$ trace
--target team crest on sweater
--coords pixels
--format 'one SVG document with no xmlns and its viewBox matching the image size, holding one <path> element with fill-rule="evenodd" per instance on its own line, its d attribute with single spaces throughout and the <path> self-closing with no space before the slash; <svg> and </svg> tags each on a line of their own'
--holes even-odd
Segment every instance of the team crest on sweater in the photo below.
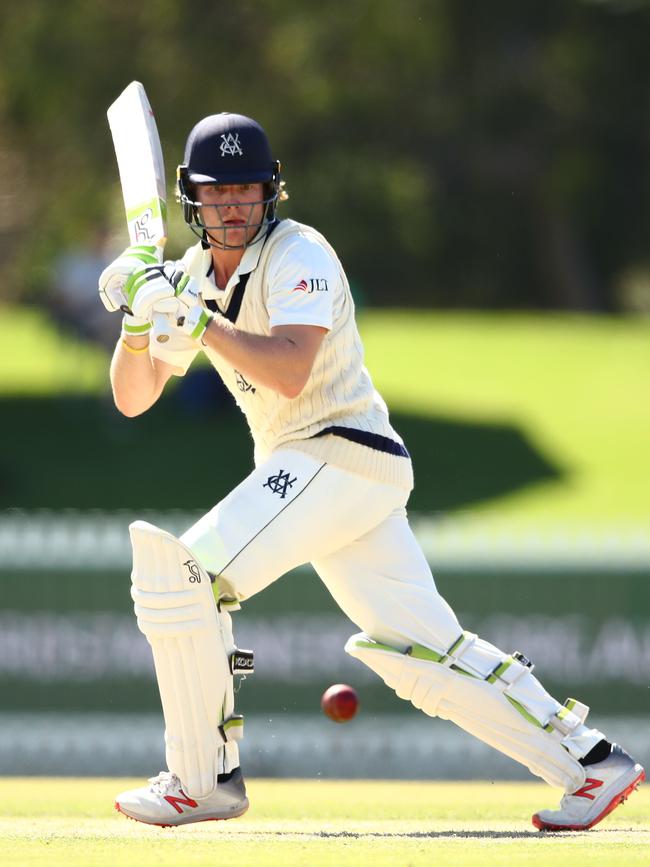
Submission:
<svg viewBox="0 0 650 867">
<path fill-rule="evenodd" d="M 256 390 L 254 386 L 246 380 L 240 372 L 236 370 L 234 370 L 237 386 L 240 391 L 245 393 L 250 392 L 251 394 L 255 394 Z"/>
</svg>

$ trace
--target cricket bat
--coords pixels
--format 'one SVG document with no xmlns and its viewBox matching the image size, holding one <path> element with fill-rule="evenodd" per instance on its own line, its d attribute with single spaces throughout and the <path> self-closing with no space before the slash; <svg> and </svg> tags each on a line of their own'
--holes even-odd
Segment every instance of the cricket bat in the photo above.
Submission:
<svg viewBox="0 0 650 867">
<path fill-rule="evenodd" d="M 150 244 L 164 247 L 167 231 L 166 185 L 163 157 L 155 119 L 143 85 L 133 80 L 107 110 L 107 114 L 119 170 L 129 236 L 131 244 Z"/>
<path fill-rule="evenodd" d="M 155 245 L 163 249 L 167 239 L 166 185 L 163 156 L 154 115 L 144 88 L 140 82 L 132 81 L 106 111 L 118 165 L 130 244 Z M 157 312 L 176 312 L 178 302 L 171 300 L 159 302 Z M 120 306 L 126 312 L 131 312 L 125 303 Z M 117 291 L 121 293 L 121 286 L 116 286 Z"/>
</svg>

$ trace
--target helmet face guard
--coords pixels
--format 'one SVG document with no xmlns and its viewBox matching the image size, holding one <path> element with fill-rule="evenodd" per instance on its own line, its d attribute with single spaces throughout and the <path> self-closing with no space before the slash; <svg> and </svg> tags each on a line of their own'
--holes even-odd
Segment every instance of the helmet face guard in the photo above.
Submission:
<svg viewBox="0 0 650 867">
<path fill-rule="evenodd" d="M 187 141 L 184 159 L 177 172 L 177 195 L 183 209 L 183 216 L 190 229 L 208 245 L 221 249 L 242 249 L 262 238 L 261 228 L 274 218 L 280 191 L 280 163 L 273 159 L 267 136 L 262 127 L 254 120 L 242 115 L 224 112 L 203 118 L 191 131 Z M 205 204 L 198 201 L 196 190 L 199 185 L 233 186 L 263 183 L 263 196 L 259 201 L 242 203 L 235 200 L 217 204 Z M 249 211 L 245 224 L 238 225 L 236 229 L 245 229 L 245 241 L 241 244 L 230 244 L 226 242 L 228 232 L 235 227 L 226 225 L 220 220 L 217 225 L 209 214 L 222 213 L 220 209 L 236 204 Z M 263 205 L 260 222 L 253 222 L 252 218 L 256 205 Z"/>
<path fill-rule="evenodd" d="M 243 249 L 265 237 L 259 230 L 274 219 L 280 190 L 279 163 L 276 162 L 277 169 L 269 180 L 263 184 L 263 198 L 252 202 L 241 203 L 235 200 L 216 204 L 206 204 L 196 200 L 196 182 L 190 181 L 188 167 L 184 165 L 179 166 L 177 172 L 177 198 L 182 206 L 184 220 L 194 234 L 210 246 L 222 249 Z M 248 211 L 245 223 L 237 226 L 237 230 L 244 230 L 246 240 L 240 244 L 227 243 L 227 233 L 234 228 L 225 224 L 222 219 L 217 225 L 209 214 L 221 213 L 230 205 L 237 205 Z M 261 218 L 255 223 L 252 219 L 254 210 L 257 205 L 263 205 Z M 260 181 L 241 180 L 237 184 L 258 183 Z M 210 181 L 202 183 L 213 185 L 218 182 Z"/>
</svg>

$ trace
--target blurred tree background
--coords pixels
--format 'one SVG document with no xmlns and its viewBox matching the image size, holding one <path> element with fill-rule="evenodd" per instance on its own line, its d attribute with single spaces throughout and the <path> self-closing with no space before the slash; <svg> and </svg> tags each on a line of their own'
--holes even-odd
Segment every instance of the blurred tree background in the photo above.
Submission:
<svg viewBox="0 0 650 867">
<path fill-rule="evenodd" d="M 650 260 L 647 231 L 650 202 L 650 3 L 639 0 L 496 0 L 487 4 L 469 0 L 323 0 L 298 4 L 290 0 L 152 0 L 139 6 L 127 0 L 25 0 L 4 6 L 0 43 L 0 260 L 4 299 L 38 302 L 55 254 L 66 246 L 89 242 L 99 227 L 122 230 L 121 200 L 105 109 L 132 78 L 143 81 L 155 110 L 163 143 L 170 190 L 189 128 L 202 116 L 227 109 L 249 114 L 262 121 L 284 168 L 292 199 L 284 213 L 319 227 L 332 240 L 366 301 L 372 305 L 625 311 L 650 308 Z M 176 219 L 169 254 L 179 254 L 191 238 Z"/>
<path fill-rule="evenodd" d="M 469 628 L 504 648 L 519 647 L 538 661 L 544 681 L 610 713 L 637 712 L 629 749 L 650 756 L 647 701 L 650 660 L 650 461 L 650 251 L 650 0 L 147 0 L 4 0 L 0 40 L 0 313 L 4 323 L 0 372 L 0 684 L 6 709 L 152 709 L 158 701 L 130 608 L 127 525 L 131 517 L 147 517 L 177 533 L 226 494 L 251 468 L 251 441 L 243 418 L 224 397 L 213 371 L 196 364 L 151 411 L 136 419 L 121 417 L 109 395 L 108 362 L 121 320 L 107 315 L 96 296 L 100 260 L 127 245 L 121 190 L 105 110 L 132 79 L 142 81 L 158 118 L 170 196 L 188 132 L 201 117 L 227 109 L 254 116 L 266 127 L 292 196 L 280 213 L 314 225 L 330 239 L 343 261 L 357 297 L 367 306 L 359 318 L 369 368 L 413 457 L 417 482 L 409 507 L 440 586 Z M 314 577 L 301 572 L 247 603 L 243 617 L 260 661 L 255 696 L 244 689 L 244 710 L 315 711 L 325 684 L 347 678 L 342 645 L 351 631 Z M 77 766 L 67 762 L 89 730 L 75 723 L 67 740 L 47 734 L 66 773 L 100 771 L 90 748 Z M 168 257 L 175 258 L 194 240 L 172 201 Z M 398 710 L 383 688 L 364 685 L 364 709 Z M 28 759 L 39 773 L 57 771 L 40 736 Z M 17 751 L 0 718 L 0 762 Z M 396 754 L 394 728 L 377 764 Z"/>
</svg>

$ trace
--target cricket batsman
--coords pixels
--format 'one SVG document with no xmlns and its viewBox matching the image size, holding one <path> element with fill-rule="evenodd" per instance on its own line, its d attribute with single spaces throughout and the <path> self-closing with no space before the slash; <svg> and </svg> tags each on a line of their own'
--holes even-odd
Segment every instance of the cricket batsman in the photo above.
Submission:
<svg viewBox="0 0 650 867">
<path fill-rule="evenodd" d="M 126 417 L 144 413 L 158 400 L 171 376 L 184 376 L 198 353 L 206 354 L 245 414 L 254 441 L 254 471 L 180 538 L 139 520 L 130 527 L 133 550 L 132 593 L 138 625 L 151 645 L 164 715 L 167 768 L 142 788 L 118 794 L 116 808 L 133 819 L 156 825 L 175 825 L 240 816 L 249 807 L 238 754 L 244 719 L 234 709 L 233 676 L 253 671 L 253 652 L 236 648 L 230 613 L 292 568 L 310 562 L 340 607 L 361 631 L 347 641 L 345 651 L 371 668 L 397 695 L 432 717 L 446 718 L 565 792 L 558 809 L 542 809 L 531 818 L 538 829 L 586 830 L 616 808 L 645 778 L 643 767 L 586 720 L 588 707 L 573 698 L 561 705 L 533 675 L 533 664 L 521 652 L 506 653 L 462 627 L 437 588 L 407 520 L 406 505 L 414 481 L 410 456 L 365 368 L 348 280 L 334 249 L 316 229 L 276 215 L 279 203 L 287 196 L 265 132 L 254 119 L 226 112 L 204 118 L 191 130 L 178 174 L 178 195 L 186 223 L 198 238 L 180 261 L 160 263 L 156 247 L 131 246 L 100 275 L 100 295 L 108 310 L 126 310 L 110 370 L 115 404 Z M 226 460 L 216 434 L 213 454 L 184 453 L 170 473 L 209 473 L 210 461 Z"/>
</svg>

